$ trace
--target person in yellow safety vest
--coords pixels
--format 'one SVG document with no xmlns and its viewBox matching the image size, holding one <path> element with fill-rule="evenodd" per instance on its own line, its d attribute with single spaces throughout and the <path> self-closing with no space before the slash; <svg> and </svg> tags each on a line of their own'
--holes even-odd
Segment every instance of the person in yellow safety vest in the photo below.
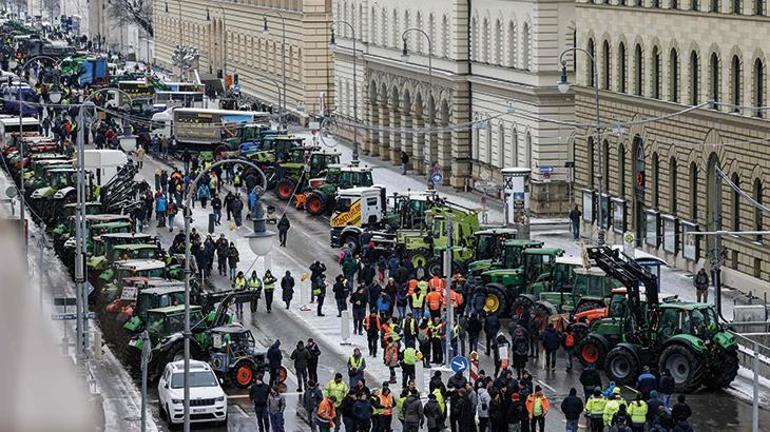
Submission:
<svg viewBox="0 0 770 432">
<path fill-rule="evenodd" d="M 410 311 L 404 318 L 401 322 L 401 329 L 403 333 L 404 341 L 404 345 L 414 347 L 418 329 L 418 322 Z"/>
<path fill-rule="evenodd" d="M 622 399 L 619 386 L 614 388 L 613 394 L 607 401 L 604 411 L 603 415 L 604 425 L 608 428 L 612 426 L 612 421 L 613 417 L 619 410 L 621 405 L 626 406 L 626 402 Z"/>
<path fill-rule="evenodd" d="M 354 387 L 358 382 L 364 378 L 364 371 L 366 368 L 366 361 L 359 348 L 354 348 L 353 354 L 348 358 L 347 364 L 349 379 L 349 383 L 350 387 Z"/>
<path fill-rule="evenodd" d="M 233 281 L 233 286 L 235 291 L 244 291 L 247 286 L 247 281 L 243 273 L 244 272 L 238 272 L 237 276 Z M 236 301 L 236 311 L 239 315 L 243 313 L 243 307 L 242 302 Z"/>
<path fill-rule="evenodd" d="M 643 400 L 643 396 L 640 392 L 634 401 L 628 405 L 628 413 L 631 419 L 631 427 L 634 432 L 644 432 L 645 425 L 648 411 L 648 404 Z"/>
<path fill-rule="evenodd" d="M 271 314 L 272 308 L 273 294 L 275 289 L 275 285 L 276 279 L 271 273 L 269 269 L 267 269 L 263 277 L 266 305 L 267 312 Z"/>
<path fill-rule="evenodd" d="M 446 406 L 443 395 L 440 388 L 436 388 L 432 393 L 435 396 L 441 410 L 442 414 L 446 415 Z"/>
<path fill-rule="evenodd" d="M 262 282 L 257 275 L 256 271 L 253 271 L 248 281 L 248 289 L 251 291 L 255 291 L 256 293 L 251 301 L 251 312 L 254 313 L 257 311 L 258 301 L 261 296 L 262 286 Z"/>
<path fill-rule="evenodd" d="M 402 353 L 402 360 L 401 364 L 402 368 L 402 388 L 407 388 L 409 381 L 416 379 L 415 365 L 418 360 L 418 353 L 416 349 L 412 346 L 408 346 Z"/>
<path fill-rule="evenodd" d="M 587 401 L 585 407 L 589 420 L 589 432 L 603 432 L 604 428 L 604 423 L 603 418 L 605 407 L 608 401 L 603 397 L 600 389 L 597 387 Z"/>
<path fill-rule="evenodd" d="M 443 350 L 442 343 L 444 335 L 444 324 L 440 317 L 434 317 L 428 324 L 428 329 L 431 341 L 432 361 L 435 364 L 443 365 Z"/>
<path fill-rule="evenodd" d="M 427 281 L 423 280 L 423 281 L 418 282 L 417 288 L 411 298 L 411 302 L 410 304 L 412 312 L 414 316 L 418 321 L 422 319 L 424 313 L 424 309 L 425 299 L 427 295 L 429 287 Z"/>
<path fill-rule="evenodd" d="M 399 396 L 396 400 L 397 417 L 403 426 L 404 420 L 404 413 L 403 406 L 404 402 L 409 394 L 409 389 L 403 388 Z"/>
<path fill-rule="evenodd" d="M 335 410 L 341 406 L 342 402 L 349 390 L 348 386 L 343 381 L 343 377 L 341 373 L 336 373 L 333 380 L 329 381 L 324 387 L 323 391 L 325 399 L 331 397 L 335 398 L 332 400 Z M 336 415 L 333 419 L 335 430 L 338 431 L 341 423 L 341 412 L 336 412 Z"/>
</svg>

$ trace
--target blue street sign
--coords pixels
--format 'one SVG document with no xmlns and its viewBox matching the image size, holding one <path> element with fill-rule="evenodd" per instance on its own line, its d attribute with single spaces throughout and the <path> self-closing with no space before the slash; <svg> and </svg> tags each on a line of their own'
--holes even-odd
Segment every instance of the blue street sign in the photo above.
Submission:
<svg viewBox="0 0 770 432">
<path fill-rule="evenodd" d="M 440 172 L 435 172 L 431 175 L 431 179 L 434 184 L 442 184 L 443 182 L 443 174 Z"/>
<path fill-rule="evenodd" d="M 77 313 L 55 313 L 51 315 L 51 320 L 77 320 Z M 89 312 L 84 314 L 84 318 L 89 319 L 96 319 L 96 315 L 95 312 Z"/>
<path fill-rule="evenodd" d="M 245 155 L 249 155 L 257 152 L 258 148 L 257 143 L 252 141 L 247 142 L 243 143 L 240 146 L 240 150 L 241 154 Z"/>
<path fill-rule="evenodd" d="M 469 362 L 467 358 L 463 356 L 455 356 L 451 362 L 451 369 L 456 373 L 461 373 L 469 368 Z"/>
</svg>

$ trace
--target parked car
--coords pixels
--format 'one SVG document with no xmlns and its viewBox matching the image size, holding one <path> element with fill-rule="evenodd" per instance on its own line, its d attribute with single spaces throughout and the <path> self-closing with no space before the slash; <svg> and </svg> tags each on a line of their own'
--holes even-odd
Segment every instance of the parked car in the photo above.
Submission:
<svg viewBox="0 0 770 432">
<path fill-rule="evenodd" d="M 220 385 L 219 380 L 208 363 L 190 359 L 190 421 L 195 423 L 212 422 L 227 424 L 227 397 Z M 161 413 L 171 425 L 183 423 L 184 419 L 184 361 L 175 361 L 167 364 L 159 380 L 158 386 L 159 402 Z"/>
</svg>

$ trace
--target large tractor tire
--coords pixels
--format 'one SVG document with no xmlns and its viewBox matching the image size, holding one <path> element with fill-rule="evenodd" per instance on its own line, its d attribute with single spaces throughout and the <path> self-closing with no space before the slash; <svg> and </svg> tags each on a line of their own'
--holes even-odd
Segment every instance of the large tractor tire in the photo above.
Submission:
<svg viewBox="0 0 770 432">
<path fill-rule="evenodd" d="M 278 184 L 276 188 L 276 194 L 278 198 L 284 201 L 288 201 L 292 198 L 296 184 L 292 180 L 288 178 L 283 178 Z"/>
<path fill-rule="evenodd" d="M 310 215 L 317 216 L 321 215 L 325 212 L 326 206 L 326 200 L 323 195 L 317 192 L 312 192 L 308 197 L 305 206 L 306 210 Z"/>
<path fill-rule="evenodd" d="M 511 313 L 512 317 L 520 318 L 524 314 L 528 312 L 533 308 L 535 304 L 530 297 L 526 296 L 518 296 L 513 302 L 511 309 Z"/>
<path fill-rule="evenodd" d="M 597 339 L 589 336 L 580 341 L 576 346 L 576 354 L 580 362 L 585 366 L 592 364 L 598 367 L 602 365 L 606 352 L 604 345 Z"/>
<path fill-rule="evenodd" d="M 233 385 L 239 388 L 244 389 L 249 388 L 255 380 L 256 372 L 253 362 L 246 359 L 240 359 L 230 371 L 230 380 Z"/>
<path fill-rule="evenodd" d="M 434 257 L 429 263 L 427 267 L 428 274 L 431 275 L 437 274 L 443 277 L 444 276 L 443 259 L 442 257 Z M 452 274 L 463 273 L 464 267 L 461 263 L 452 260 Z"/>
<path fill-rule="evenodd" d="M 703 383 L 705 372 L 705 366 L 702 357 L 698 355 L 690 348 L 679 343 L 675 343 L 665 348 L 661 354 L 659 360 L 659 370 L 663 371 L 669 370 L 675 382 L 675 391 L 678 393 L 691 393 L 698 389 Z"/>
<path fill-rule="evenodd" d="M 428 268 L 430 256 L 430 252 L 426 249 L 416 249 L 408 253 L 409 259 L 412 265 L 415 269 L 421 266 L 425 269 Z"/>
<path fill-rule="evenodd" d="M 341 244 L 349 249 L 353 255 L 357 255 L 360 251 L 359 237 L 355 234 L 351 233 L 344 236 L 341 240 Z"/>
<path fill-rule="evenodd" d="M 715 362 L 717 364 L 709 364 L 709 371 L 703 383 L 711 390 L 715 390 L 727 387 L 730 385 L 737 375 L 739 366 L 737 350 L 723 351 L 719 356 L 719 361 Z"/>
<path fill-rule="evenodd" d="M 631 383 L 637 378 L 639 369 L 639 364 L 634 354 L 627 348 L 618 346 L 609 351 L 605 359 L 604 369 L 609 379 L 620 385 Z"/>
<path fill-rule="evenodd" d="M 496 314 L 498 315 L 504 313 L 508 302 L 508 296 L 503 287 L 496 284 L 488 284 L 484 289 L 485 296 L 483 310 L 488 314 Z"/>
</svg>

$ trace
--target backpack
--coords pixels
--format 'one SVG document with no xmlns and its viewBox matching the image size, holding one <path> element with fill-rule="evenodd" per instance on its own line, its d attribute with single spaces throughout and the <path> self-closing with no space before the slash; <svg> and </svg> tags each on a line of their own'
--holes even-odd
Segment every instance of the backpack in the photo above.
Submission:
<svg viewBox="0 0 770 432">
<path fill-rule="evenodd" d="M 570 333 L 566 333 L 565 337 L 565 341 L 564 343 L 567 348 L 571 348 L 575 346 L 575 341 L 574 336 Z"/>
</svg>

